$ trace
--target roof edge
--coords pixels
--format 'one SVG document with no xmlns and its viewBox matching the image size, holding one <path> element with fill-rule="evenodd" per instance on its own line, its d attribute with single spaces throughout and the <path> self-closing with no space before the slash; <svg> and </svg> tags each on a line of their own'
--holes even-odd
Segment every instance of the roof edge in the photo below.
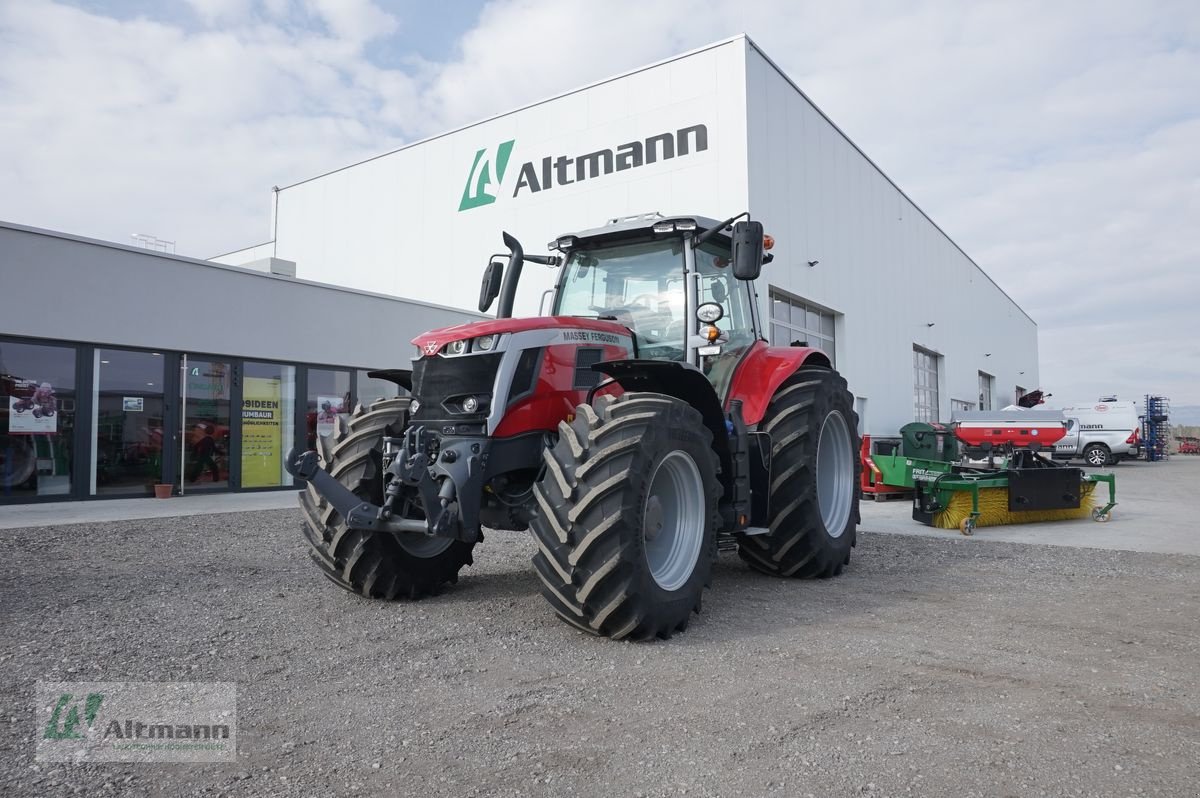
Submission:
<svg viewBox="0 0 1200 798">
<path fill-rule="evenodd" d="M 400 302 L 482 318 L 488 317 L 472 311 L 425 301 L 281 275 L 185 256 L 151 250 L 53 230 L 0 220 L 0 228 L 88 245 L 124 251 L 132 254 L 175 261 L 184 264 L 234 272 L 257 278 L 266 279 Z"/>
</svg>

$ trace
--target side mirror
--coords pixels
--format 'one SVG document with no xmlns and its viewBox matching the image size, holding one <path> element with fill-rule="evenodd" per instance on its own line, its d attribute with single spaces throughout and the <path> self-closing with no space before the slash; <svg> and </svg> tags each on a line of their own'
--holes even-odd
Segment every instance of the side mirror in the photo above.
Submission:
<svg viewBox="0 0 1200 798">
<path fill-rule="evenodd" d="M 503 264 L 498 261 L 492 261 L 487 266 L 483 275 L 478 306 L 480 312 L 487 312 L 493 302 L 501 290 L 503 271 Z"/>
<path fill-rule="evenodd" d="M 757 221 L 741 221 L 734 224 L 732 236 L 732 256 L 734 276 L 739 280 L 748 281 L 757 279 L 761 271 L 764 248 L 764 233 L 762 223 Z"/>
</svg>

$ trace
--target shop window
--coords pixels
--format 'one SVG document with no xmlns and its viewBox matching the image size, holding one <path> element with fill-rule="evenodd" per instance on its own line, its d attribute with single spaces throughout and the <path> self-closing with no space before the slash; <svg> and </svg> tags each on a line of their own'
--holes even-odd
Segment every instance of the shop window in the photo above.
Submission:
<svg viewBox="0 0 1200 798">
<path fill-rule="evenodd" d="M 310 368 L 307 373 L 306 443 L 309 450 L 319 450 L 317 438 L 335 435 L 338 428 L 339 419 L 344 421 L 352 410 L 351 401 L 351 372 L 347 370 L 334 370 Z"/>
<path fill-rule="evenodd" d="M 408 393 L 397 384 L 388 380 L 369 378 L 366 370 L 357 370 L 355 376 L 356 402 L 365 408 L 369 408 L 371 404 L 382 399 L 394 398 Z"/>
<path fill-rule="evenodd" d="M 76 402 L 75 378 L 76 354 L 73 348 L 0 341 L 0 501 L 43 496 L 66 496 L 71 490 Z"/>
<path fill-rule="evenodd" d="M 288 365 L 246 362 L 243 371 L 242 388 L 243 392 L 241 426 L 241 486 L 246 488 L 276 487 L 293 485 L 293 479 L 284 468 L 284 459 L 293 447 L 295 434 L 295 367 Z"/>
</svg>

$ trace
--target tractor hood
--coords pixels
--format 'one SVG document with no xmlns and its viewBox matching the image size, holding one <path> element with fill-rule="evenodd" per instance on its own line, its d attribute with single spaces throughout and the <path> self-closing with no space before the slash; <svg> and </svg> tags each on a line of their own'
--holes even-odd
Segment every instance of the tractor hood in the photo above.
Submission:
<svg viewBox="0 0 1200 798">
<path fill-rule="evenodd" d="M 616 344 L 631 337 L 631 331 L 621 324 L 584 317 L 563 316 L 559 317 L 511 318 L 483 320 L 434 330 L 418 336 L 411 340 L 423 357 L 436 354 L 451 342 L 507 333 L 519 333 L 537 330 L 558 331 L 564 335 L 563 342 L 584 343 L 588 342 Z"/>
</svg>

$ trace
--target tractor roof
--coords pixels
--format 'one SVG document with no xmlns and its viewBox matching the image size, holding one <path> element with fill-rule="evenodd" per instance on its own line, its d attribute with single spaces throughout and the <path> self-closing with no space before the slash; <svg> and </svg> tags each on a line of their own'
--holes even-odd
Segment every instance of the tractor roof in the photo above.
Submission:
<svg viewBox="0 0 1200 798">
<path fill-rule="evenodd" d="M 551 248 L 556 248 L 555 243 L 564 239 L 573 238 L 579 243 L 603 243 L 609 239 L 626 239 L 643 234 L 647 236 L 653 235 L 653 228 L 657 225 L 681 221 L 694 222 L 699 233 L 722 224 L 719 220 L 697 215 L 666 216 L 655 212 L 640 215 L 610 219 L 604 226 L 577 232 L 562 234 L 551 244 Z M 728 234 L 718 235 L 728 241 Z"/>
</svg>

